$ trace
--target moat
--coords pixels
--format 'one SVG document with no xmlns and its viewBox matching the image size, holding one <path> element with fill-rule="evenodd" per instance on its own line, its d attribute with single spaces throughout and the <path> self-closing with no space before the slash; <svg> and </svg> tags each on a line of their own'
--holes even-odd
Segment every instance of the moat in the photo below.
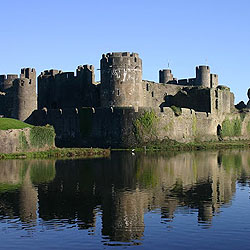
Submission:
<svg viewBox="0 0 250 250">
<path fill-rule="evenodd" d="M 243 149 L 239 150 L 232 150 L 156 153 L 126 152 L 113 152 L 109 158 L 102 159 L 68 160 L 0 160 L 0 216 L 1 248 L 6 249 L 131 249 L 137 248 L 145 249 L 249 249 L 250 218 L 249 213 L 250 201 L 249 197 L 250 171 L 250 150 Z"/>
</svg>

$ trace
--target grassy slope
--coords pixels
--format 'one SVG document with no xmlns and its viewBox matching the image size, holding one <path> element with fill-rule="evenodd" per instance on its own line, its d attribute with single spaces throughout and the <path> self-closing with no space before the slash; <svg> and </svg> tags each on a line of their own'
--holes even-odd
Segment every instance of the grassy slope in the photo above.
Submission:
<svg viewBox="0 0 250 250">
<path fill-rule="evenodd" d="M 30 125 L 21 121 L 15 119 L 7 118 L 0 118 L 0 130 L 16 129 L 20 129 L 30 127 L 32 127 L 32 125 Z"/>
</svg>

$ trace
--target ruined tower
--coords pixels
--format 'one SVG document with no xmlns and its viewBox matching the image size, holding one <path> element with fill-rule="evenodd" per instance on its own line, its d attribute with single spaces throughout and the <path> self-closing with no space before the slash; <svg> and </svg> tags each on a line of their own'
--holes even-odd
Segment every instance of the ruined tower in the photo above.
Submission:
<svg viewBox="0 0 250 250">
<path fill-rule="evenodd" d="M 211 87 L 210 82 L 210 70 L 209 66 L 197 66 L 196 69 L 196 85 L 198 85 L 204 87 L 210 88 Z"/>
<path fill-rule="evenodd" d="M 27 119 L 31 114 L 33 111 L 37 109 L 37 105 L 36 84 L 36 73 L 35 69 L 31 68 L 22 68 L 21 71 L 20 78 L 14 80 L 13 83 L 13 104 L 12 117 L 23 121 Z"/>
<path fill-rule="evenodd" d="M 12 112 L 13 108 L 13 97 L 14 99 L 13 92 L 13 81 L 18 78 L 18 75 L 16 74 L 8 74 L 7 76 L 5 75 L 0 75 L 0 115 L 2 115 L 5 117 L 11 117 Z"/>
<path fill-rule="evenodd" d="M 143 106 L 142 71 L 142 61 L 137 53 L 120 52 L 118 53 L 113 53 L 103 54 L 101 61 L 101 76 L 100 95 L 101 107 L 133 107 L 138 108 L 139 106 Z"/>
<path fill-rule="evenodd" d="M 13 86 L 13 81 L 18 78 L 18 75 L 16 74 L 8 74 L 7 76 L 5 75 L 0 75 L 0 91 L 5 91 Z"/>
<path fill-rule="evenodd" d="M 162 83 L 166 83 L 170 81 L 173 81 L 173 75 L 170 69 L 162 69 L 164 70 L 160 70 L 159 73 L 159 82 Z"/>
</svg>

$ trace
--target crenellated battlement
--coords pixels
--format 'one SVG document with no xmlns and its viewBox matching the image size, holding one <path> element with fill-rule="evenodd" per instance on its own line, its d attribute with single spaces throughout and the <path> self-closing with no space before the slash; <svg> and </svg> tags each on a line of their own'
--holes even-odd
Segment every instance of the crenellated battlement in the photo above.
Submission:
<svg viewBox="0 0 250 250">
<path fill-rule="evenodd" d="M 43 78 L 54 77 L 58 74 L 62 73 L 62 72 L 61 70 L 51 69 L 50 70 L 46 70 L 42 72 L 41 73 L 38 77 L 41 79 Z"/>
<path fill-rule="evenodd" d="M 9 74 L 7 75 L 0 75 L 0 91 L 4 91 L 11 88 L 13 85 L 13 81 L 16 79 L 18 79 L 18 75 L 16 74 Z"/>
<path fill-rule="evenodd" d="M 87 70 L 92 71 L 94 71 L 94 66 L 92 65 L 80 65 L 77 67 L 77 71 Z"/>
<path fill-rule="evenodd" d="M 127 52 L 110 52 L 112 53 L 107 53 L 102 55 L 102 58 L 115 57 L 137 57 L 138 59 L 139 55 L 138 53 L 131 52 L 133 53 Z"/>
<path fill-rule="evenodd" d="M 123 52 L 115 52 L 111 53 L 103 54 L 101 61 L 101 66 L 102 68 L 106 67 L 107 72 L 113 68 L 124 68 L 130 70 L 134 70 L 134 71 L 143 69 L 142 68 L 142 61 L 137 53 Z"/>
<path fill-rule="evenodd" d="M 92 65 L 79 65 L 76 70 L 76 73 L 77 77 L 80 77 L 85 74 L 92 74 L 94 78 L 94 75 L 94 66 Z M 93 83 L 94 81 L 94 80 L 93 78 Z"/>
<path fill-rule="evenodd" d="M 55 75 L 55 79 L 62 80 L 63 80 L 72 79 L 70 80 L 74 79 L 75 75 L 74 76 L 74 72 L 63 72 L 59 73 Z"/>
<path fill-rule="evenodd" d="M 8 74 L 7 76 L 7 80 L 12 80 L 18 78 L 18 75 L 16 74 Z"/>
<path fill-rule="evenodd" d="M 36 78 L 36 70 L 33 68 L 22 68 L 21 71 L 20 78 L 23 79 L 23 78 L 32 79 Z"/>
</svg>

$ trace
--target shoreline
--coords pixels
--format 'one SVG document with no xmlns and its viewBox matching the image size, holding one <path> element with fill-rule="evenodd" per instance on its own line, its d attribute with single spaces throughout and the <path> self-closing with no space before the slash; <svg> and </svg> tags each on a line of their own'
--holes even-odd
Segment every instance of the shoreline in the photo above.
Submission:
<svg viewBox="0 0 250 250">
<path fill-rule="evenodd" d="M 155 142 L 144 144 L 146 145 L 137 146 L 133 148 L 123 148 L 111 149 L 111 151 L 143 151 L 147 152 L 160 151 L 164 151 L 169 152 L 173 151 L 177 152 L 182 151 L 190 151 L 211 150 L 229 149 L 238 148 L 250 148 L 250 142 L 249 140 L 227 141 L 220 141 L 200 142 L 196 142 L 182 143 L 175 141 L 170 140 L 166 140 L 164 141 Z"/>
<path fill-rule="evenodd" d="M 105 157 L 109 157 L 111 152 L 110 149 L 94 148 L 56 148 L 49 150 L 45 151 L 29 152 L 14 153 L 8 154 L 0 153 L 0 160 L 11 159 L 81 159 L 100 158 Z"/>
<path fill-rule="evenodd" d="M 124 151 L 151 152 L 172 152 L 210 150 L 217 150 L 239 148 L 250 148 L 250 140 L 228 141 L 219 141 L 201 142 L 197 142 L 181 143 L 176 141 L 168 140 L 163 141 L 159 141 L 139 146 L 128 148 L 111 148 L 107 149 L 99 148 L 55 148 L 47 151 L 27 152 L 14 153 L 8 154 L 0 153 L 0 160 L 11 159 L 84 159 L 105 158 L 110 156 L 111 152 Z"/>
</svg>

